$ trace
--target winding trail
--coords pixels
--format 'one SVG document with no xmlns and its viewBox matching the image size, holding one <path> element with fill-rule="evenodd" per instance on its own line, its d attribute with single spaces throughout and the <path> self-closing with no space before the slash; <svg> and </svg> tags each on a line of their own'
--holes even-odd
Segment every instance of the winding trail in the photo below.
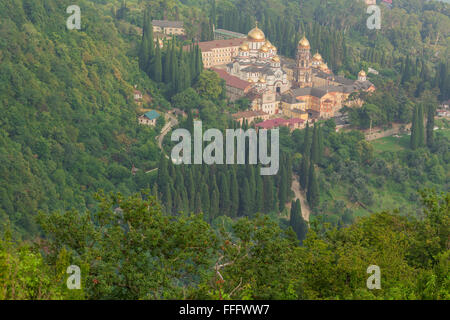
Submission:
<svg viewBox="0 0 450 320">
<path fill-rule="evenodd" d="M 306 200 L 306 197 L 304 193 L 301 189 L 300 187 L 299 178 L 296 174 L 291 177 L 293 178 L 291 188 L 295 195 L 294 201 L 295 200 L 299 199 L 300 201 L 302 214 L 303 218 L 305 221 L 309 222 L 310 210 L 310 208 Z"/>
<path fill-rule="evenodd" d="M 168 123 L 167 122 L 161 130 L 161 132 L 156 138 L 158 146 L 164 154 L 164 150 L 162 146 L 163 140 L 169 131 L 170 132 L 173 127 L 178 124 L 178 121 L 176 117 L 172 115 L 167 113 L 167 117 L 170 119 Z M 155 168 L 150 170 L 145 172 L 145 173 L 149 173 L 159 169 Z M 165 156 L 168 160 L 169 158 L 169 157 L 166 153 Z"/>
<path fill-rule="evenodd" d="M 156 139 L 158 143 L 159 148 L 163 151 L 164 151 L 162 147 L 162 143 L 165 136 L 172 128 L 174 126 L 178 124 L 178 122 L 177 118 L 170 114 L 167 114 L 168 118 L 170 119 L 168 123 L 166 123 L 164 127 L 162 129 L 160 135 L 157 136 Z M 167 154 L 166 157 L 168 158 Z"/>
</svg>

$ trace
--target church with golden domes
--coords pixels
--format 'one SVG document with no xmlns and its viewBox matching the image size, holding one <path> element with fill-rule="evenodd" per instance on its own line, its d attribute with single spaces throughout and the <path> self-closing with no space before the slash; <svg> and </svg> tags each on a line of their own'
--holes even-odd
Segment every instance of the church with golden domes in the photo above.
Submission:
<svg viewBox="0 0 450 320">
<path fill-rule="evenodd" d="M 367 74 L 363 70 L 359 73 L 356 81 L 339 76 L 334 75 L 318 52 L 312 56 L 310 43 L 304 35 L 299 42 L 297 48 L 296 58 L 294 62 L 283 65 L 283 69 L 287 74 L 292 83 L 291 89 L 280 96 L 280 111 L 286 115 L 293 114 L 293 109 L 299 109 L 297 114 L 307 113 L 309 119 L 313 118 L 329 118 L 335 116 L 341 108 L 345 105 L 351 106 L 356 105 L 361 105 L 363 101 L 350 101 L 349 97 L 352 92 L 365 91 L 370 92 L 375 90 L 374 84 L 367 80 Z"/>
<path fill-rule="evenodd" d="M 290 89 L 291 85 L 287 77 L 287 74 L 282 70 L 279 56 L 277 54 L 277 49 L 265 36 L 264 32 L 256 25 L 253 29 L 249 31 L 245 42 L 240 46 L 237 54 L 227 66 L 228 73 L 241 79 L 255 84 L 255 88 L 261 90 L 269 90 L 275 93 L 282 93 Z"/>
<path fill-rule="evenodd" d="M 296 59 L 290 63 L 287 58 L 280 59 L 277 52 L 277 48 L 266 38 L 264 32 L 256 26 L 249 31 L 246 38 L 219 40 L 200 43 L 203 61 L 205 68 L 212 68 L 226 81 L 227 95 L 231 101 L 245 96 L 250 101 L 252 110 L 264 112 L 269 115 L 283 114 L 288 117 L 296 117 L 303 120 L 334 117 L 344 105 L 361 105 L 363 101 L 348 101 L 351 93 L 361 91 L 371 92 L 376 89 L 368 79 L 365 71 L 359 72 L 357 81 L 334 75 L 318 51 L 312 56 L 310 43 L 305 35 L 298 43 L 297 48 Z"/>
</svg>

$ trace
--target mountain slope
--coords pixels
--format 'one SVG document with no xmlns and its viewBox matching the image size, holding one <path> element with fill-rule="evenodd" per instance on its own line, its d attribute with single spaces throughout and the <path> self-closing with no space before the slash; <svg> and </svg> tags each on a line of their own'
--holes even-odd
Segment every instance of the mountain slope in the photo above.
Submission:
<svg viewBox="0 0 450 320">
<path fill-rule="evenodd" d="M 154 129 L 138 127 L 136 119 L 136 108 L 132 96 L 132 88 L 135 83 L 148 92 L 156 93 L 150 82 L 138 69 L 136 58 L 125 55 L 129 49 L 116 27 L 113 19 L 101 12 L 101 6 L 81 1 L 82 30 L 66 30 L 66 8 L 70 5 L 69 1 L 44 0 L 7 0 L 0 3 L 0 108 L 2 115 L 0 123 L 0 218 L 2 222 L 8 219 L 23 233 L 36 231 L 33 215 L 39 210 L 50 210 L 89 207 L 93 200 L 92 193 L 101 188 L 129 193 L 147 185 L 141 178 L 138 184 L 129 171 L 133 165 L 144 168 L 152 167 L 158 156 Z"/>
</svg>

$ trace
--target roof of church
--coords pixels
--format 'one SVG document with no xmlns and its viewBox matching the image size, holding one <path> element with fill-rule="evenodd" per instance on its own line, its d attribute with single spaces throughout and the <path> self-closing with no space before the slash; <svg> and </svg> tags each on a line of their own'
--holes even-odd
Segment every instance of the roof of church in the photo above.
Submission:
<svg viewBox="0 0 450 320">
<path fill-rule="evenodd" d="M 261 110 L 248 110 L 246 111 L 242 111 L 232 114 L 232 117 L 236 119 L 254 117 L 269 115 L 267 113 Z"/>
<path fill-rule="evenodd" d="M 243 90 L 251 86 L 251 83 L 247 81 L 241 79 L 235 76 L 229 74 L 224 70 L 216 68 L 211 68 L 211 70 L 215 71 L 221 78 L 225 80 L 226 84 L 226 85 Z"/>
<path fill-rule="evenodd" d="M 344 85 L 352 85 L 354 82 L 354 80 L 348 79 L 342 76 L 335 76 L 334 79 L 334 81 L 338 82 Z"/>
<path fill-rule="evenodd" d="M 301 99 L 297 99 L 295 95 L 291 92 L 288 92 L 281 95 L 281 101 L 291 104 L 303 102 L 302 101 Z"/>
<path fill-rule="evenodd" d="M 368 90 L 373 84 L 369 81 L 367 80 L 363 81 L 359 81 L 359 80 L 354 82 L 353 87 L 354 87 L 358 90 Z"/>
<path fill-rule="evenodd" d="M 273 119 L 270 119 L 259 123 L 255 125 L 255 127 L 259 127 L 265 129 L 271 129 L 275 127 L 284 126 L 290 126 L 298 123 L 302 123 L 306 121 L 305 120 L 296 118 L 287 119 L 281 118 L 277 118 Z"/>
<path fill-rule="evenodd" d="M 258 72 L 262 73 L 266 75 L 274 75 L 274 72 L 269 64 L 259 65 L 257 65 L 253 64 L 241 69 L 241 71 L 246 72 L 256 73 Z"/>
</svg>

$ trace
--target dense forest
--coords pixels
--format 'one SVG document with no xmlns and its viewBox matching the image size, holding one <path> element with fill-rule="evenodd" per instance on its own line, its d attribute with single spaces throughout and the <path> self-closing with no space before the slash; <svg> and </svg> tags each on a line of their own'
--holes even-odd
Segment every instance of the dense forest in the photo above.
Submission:
<svg viewBox="0 0 450 320">
<path fill-rule="evenodd" d="M 353 0 L 283 0 L 80 0 L 81 30 L 66 29 L 68 0 L 7 0 L 0 2 L 0 228 L 0 299 L 450 299 L 449 257 L 450 121 L 433 117 L 439 104 L 450 98 L 450 5 L 436 1 L 396 0 L 391 8 L 382 6 L 382 29 L 367 30 L 365 3 Z M 175 165 L 166 158 L 174 144 L 166 134 L 160 149 L 156 140 L 163 124 L 154 127 L 138 125 L 137 117 L 145 110 L 155 109 L 162 113 L 178 108 L 188 113 L 186 117 L 179 116 L 176 128 L 192 129 L 194 120 L 202 120 L 204 128 L 239 128 L 229 114 L 248 108 L 248 100 L 227 101 L 224 82 L 215 72 L 203 69 L 198 42 L 213 39 L 213 27 L 247 33 L 256 23 L 284 57 L 294 58 L 298 40 L 306 34 L 314 51 L 319 51 L 335 73 L 353 79 L 361 69 L 375 68 L 379 73 L 367 73 L 377 89 L 374 94 L 355 94 L 365 101 L 361 108 L 342 108 L 342 113 L 349 118 L 350 128 L 337 132 L 335 120 L 320 121 L 301 130 L 280 129 L 280 169 L 275 176 L 259 176 L 259 165 Z M 151 19 L 182 20 L 186 28 L 186 36 L 165 40 L 161 48 L 152 30 Z M 411 124 L 411 134 L 385 141 L 366 141 L 363 130 Z M 382 271 L 382 290 L 368 290 L 365 285 L 367 265 L 378 264 Z M 66 268 L 75 263 L 82 271 L 82 290 L 66 289 Z M 311 213 L 305 222 L 300 201 L 295 199 L 290 183 L 297 176 Z M 132 96 L 136 87 L 147 97 L 141 107 Z M 245 122 L 242 129 L 253 128 Z"/>
<path fill-rule="evenodd" d="M 0 299 L 445 299 L 449 300 L 449 252 L 448 248 L 450 194 L 438 195 L 429 191 L 423 193 L 424 217 L 420 219 L 384 212 L 362 218 L 347 228 L 338 228 L 325 224 L 312 224 L 301 247 L 291 228 L 284 229 L 267 216 L 245 217 L 236 220 L 226 219 L 215 228 L 203 220 L 199 214 L 170 216 L 163 213 L 159 204 L 152 195 L 138 194 L 128 198 L 117 195 L 98 195 L 100 210 L 95 213 L 80 212 L 75 210 L 64 213 L 41 214 L 38 219 L 47 237 L 36 245 L 12 242 L 8 228 L 0 243 Z M 376 264 L 381 268 L 382 290 L 370 290 L 365 287 L 367 265 Z M 81 290 L 67 290 L 65 269 L 71 264 L 81 267 L 82 283 Z"/>
</svg>

